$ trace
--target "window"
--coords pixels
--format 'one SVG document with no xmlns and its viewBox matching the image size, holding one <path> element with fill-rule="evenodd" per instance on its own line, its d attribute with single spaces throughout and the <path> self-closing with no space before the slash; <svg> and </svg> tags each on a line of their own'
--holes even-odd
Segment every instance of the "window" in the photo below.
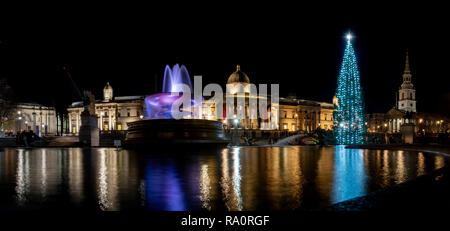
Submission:
<svg viewBox="0 0 450 231">
<path fill-rule="evenodd" d="M 130 117 L 131 116 L 130 109 L 127 109 L 127 116 Z"/>
<path fill-rule="evenodd" d="M 106 124 L 104 124 L 104 126 L 103 130 L 108 131 L 108 125 Z"/>
<path fill-rule="evenodd" d="M 122 130 L 122 125 L 120 124 L 117 125 L 117 130 Z"/>
<path fill-rule="evenodd" d="M 404 104 L 402 102 L 401 106 L 404 107 Z"/>
</svg>

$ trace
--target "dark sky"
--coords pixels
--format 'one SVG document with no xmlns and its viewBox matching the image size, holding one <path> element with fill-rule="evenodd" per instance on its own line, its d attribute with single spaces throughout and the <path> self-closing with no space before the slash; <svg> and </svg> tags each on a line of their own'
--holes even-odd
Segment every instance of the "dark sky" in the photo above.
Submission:
<svg viewBox="0 0 450 231">
<path fill-rule="evenodd" d="M 23 101 L 32 101 L 52 105 L 67 105 L 78 98 L 76 92 L 61 67 L 65 65 L 69 66 L 74 80 L 81 90 L 88 89 L 93 91 L 97 98 L 102 98 L 102 89 L 108 80 L 113 87 L 115 95 L 135 95 L 152 93 L 155 87 L 154 78 L 158 78 L 160 86 L 165 65 L 178 63 L 186 65 L 191 75 L 202 75 L 205 83 L 213 82 L 223 84 L 239 63 L 253 83 L 280 83 L 282 96 L 294 92 L 300 98 L 330 102 L 335 91 L 337 78 L 345 44 L 345 33 L 351 31 L 355 37 L 354 46 L 357 55 L 366 105 L 368 112 L 385 112 L 394 106 L 395 94 L 402 80 L 405 58 L 405 49 L 409 48 L 413 80 L 417 93 L 419 111 L 449 113 L 450 91 L 447 82 L 449 70 L 449 24 L 439 7 L 406 9 L 400 6 L 396 8 L 364 6 L 357 8 L 335 8 L 331 5 L 329 9 L 282 5 L 247 6 L 235 5 L 208 5 L 209 8 L 158 7 L 122 6 L 92 8 L 65 12 L 60 10 L 53 14 L 45 12 L 12 17 L 0 22 L 0 77 L 8 79 L 16 94 Z"/>
</svg>

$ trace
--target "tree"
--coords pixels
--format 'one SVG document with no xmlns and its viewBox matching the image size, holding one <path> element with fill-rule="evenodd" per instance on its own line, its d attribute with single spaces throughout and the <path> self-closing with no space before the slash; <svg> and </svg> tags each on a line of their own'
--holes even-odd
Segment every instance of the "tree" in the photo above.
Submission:
<svg viewBox="0 0 450 231">
<path fill-rule="evenodd" d="M 11 124 L 9 123 L 14 123 L 14 114 L 13 116 L 15 105 L 16 107 L 15 101 L 16 103 L 12 89 L 8 84 L 5 78 L 2 79 L 0 79 L 0 129 L 5 129 L 6 125 Z"/>
<path fill-rule="evenodd" d="M 335 131 L 337 143 L 340 144 L 364 144 L 364 137 L 366 129 L 365 126 L 365 117 L 362 91 L 360 83 L 360 77 L 355 54 L 351 41 L 352 36 L 348 33 L 346 47 L 340 72 L 338 79 L 338 84 L 336 94 L 337 100 L 336 111 L 334 115 L 336 123 Z"/>
</svg>

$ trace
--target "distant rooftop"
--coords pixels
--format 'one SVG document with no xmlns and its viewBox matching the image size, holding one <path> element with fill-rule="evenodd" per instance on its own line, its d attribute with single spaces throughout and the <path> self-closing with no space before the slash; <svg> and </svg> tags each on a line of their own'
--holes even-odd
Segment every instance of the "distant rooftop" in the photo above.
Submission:
<svg viewBox="0 0 450 231">
<path fill-rule="evenodd" d="M 144 99 L 144 96 L 117 96 L 119 97 L 114 97 L 114 100 L 117 101 L 135 100 L 139 100 Z"/>
<path fill-rule="evenodd" d="M 146 97 L 144 96 L 117 96 L 119 97 L 114 97 L 114 100 L 109 101 L 105 100 L 96 100 L 96 103 L 109 103 L 118 102 L 135 101 L 142 100 Z M 76 101 L 71 104 L 70 107 L 81 107 L 83 106 L 83 102 L 81 101 Z"/>
<path fill-rule="evenodd" d="M 303 105 L 318 106 L 325 107 L 334 108 L 334 105 L 331 103 L 315 101 L 310 100 L 298 99 L 290 97 L 286 98 L 280 97 L 280 103 L 295 105 Z"/>
</svg>

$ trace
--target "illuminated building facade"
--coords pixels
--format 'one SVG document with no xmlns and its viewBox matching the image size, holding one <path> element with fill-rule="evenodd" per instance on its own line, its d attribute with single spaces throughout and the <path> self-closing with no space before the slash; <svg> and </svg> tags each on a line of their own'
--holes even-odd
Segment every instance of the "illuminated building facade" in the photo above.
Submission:
<svg viewBox="0 0 450 231">
<path fill-rule="evenodd" d="M 433 113 L 421 112 L 417 112 L 416 105 L 416 93 L 412 81 L 412 77 L 410 69 L 408 51 L 406 55 L 405 67 L 403 75 L 403 82 L 399 88 L 397 105 L 391 109 L 386 113 L 376 113 L 367 115 L 367 126 L 368 132 L 375 133 L 399 133 L 401 130 L 401 125 L 407 123 L 414 123 L 416 133 L 424 135 L 432 133 L 442 133 L 449 132 L 450 128 L 449 119 L 445 116 Z"/>
<path fill-rule="evenodd" d="M 19 103 L 13 109 L 10 117 L 5 125 L 4 131 L 9 132 L 16 133 L 22 131 L 32 131 L 36 134 L 40 136 L 48 135 L 52 135 L 56 134 L 57 122 L 55 108 L 33 103 Z"/>
<path fill-rule="evenodd" d="M 224 91 L 223 102 L 223 117 L 222 121 L 225 129 L 232 129 L 236 128 L 246 130 L 286 131 L 295 132 L 312 132 L 318 128 L 329 130 L 333 129 L 333 113 L 334 109 L 333 104 L 321 102 L 299 99 L 295 97 L 280 98 L 279 103 L 271 106 L 270 95 L 250 95 L 250 88 L 251 84 L 250 79 L 246 73 L 242 71 L 238 64 L 235 71 L 231 74 L 227 80 L 227 86 L 229 90 L 228 96 Z M 128 130 L 127 123 L 142 119 L 144 108 L 144 100 L 145 96 L 136 96 L 114 97 L 111 85 L 108 82 L 104 89 L 103 100 L 96 101 L 95 106 L 95 111 L 99 119 L 99 128 L 104 131 L 111 130 Z M 68 108 L 70 133 L 77 134 L 81 125 L 81 113 L 83 110 L 83 102 L 75 102 Z M 259 100 L 267 100 L 267 116 L 271 119 L 250 118 L 251 108 L 249 105 L 251 96 Z M 215 104 L 210 98 L 205 97 L 202 106 L 202 119 L 217 120 Z M 226 108 L 227 101 L 234 101 L 233 113 L 227 113 Z M 237 114 L 238 110 L 243 110 L 246 119 L 237 119 Z M 238 94 L 240 87 L 243 87 L 243 94 Z M 242 100 L 243 104 L 238 103 Z"/>
<path fill-rule="evenodd" d="M 305 132 L 307 133 L 312 132 L 319 128 L 325 130 L 329 130 L 333 129 L 333 116 L 334 108 L 333 104 L 329 103 L 306 100 L 301 99 L 297 99 L 293 97 L 289 97 L 287 98 L 280 98 L 280 130 L 294 132 Z"/>
<path fill-rule="evenodd" d="M 99 128 L 103 131 L 116 130 L 128 130 L 127 123 L 139 120 L 143 118 L 143 102 L 144 96 L 113 96 L 113 90 L 110 84 L 107 83 L 103 91 L 103 100 L 99 100 L 95 102 L 95 113 L 98 117 Z M 75 102 L 68 108 L 69 128 L 71 134 L 78 134 L 81 123 L 81 113 L 84 109 L 83 106 L 83 102 Z"/>
<path fill-rule="evenodd" d="M 232 87 L 230 91 L 232 94 L 238 92 L 239 83 L 243 86 L 245 95 L 245 115 L 246 119 L 238 121 L 237 126 L 242 129 L 255 130 L 273 130 L 295 132 L 311 132 L 319 128 L 329 130 L 333 128 L 333 114 L 334 108 L 333 104 L 321 102 L 299 99 L 295 97 L 280 98 L 278 105 L 270 105 L 270 97 L 267 97 L 268 109 L 267 111 L 271 118 L 270 123 L 264 123 L 259 119 L 250 119 L 249 98 L 250 86 L 250 78 L 243 72 L 238 64 L 235 72 L 232 73 L 228 79 L 227 85 Z M 228 116 L 224 122 L 225 128 L 233 128 L 233 119 Z M 262 99 L 262 97 L 258 95 L 258 100 Z M 236 98 L 240 96 L 233 96 Z"/>
</svg>

